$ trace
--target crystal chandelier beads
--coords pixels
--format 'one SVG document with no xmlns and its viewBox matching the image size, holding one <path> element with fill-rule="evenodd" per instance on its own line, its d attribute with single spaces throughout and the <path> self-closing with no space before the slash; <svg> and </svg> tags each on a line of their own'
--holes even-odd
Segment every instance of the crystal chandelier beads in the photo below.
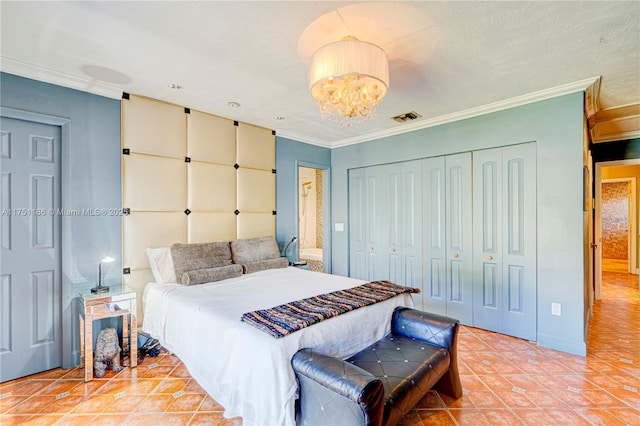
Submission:
<svg viewBox="0 0 640 426">
<path fill-rule="evenodd" d="M 359 123 L 367 121 L 370 117 L 374 116 L 380 101 L 385 95 L 389 84 L 388 63 L 386 55 L 382 49 L 376 45 L 358 40 L 353 37 L 346 37 L 345 39 L 324 46 L 317 50 L 312 57 L 309 75 L 310 89 L 312 95 L 317 102 L 322 115 L 322 119 L 331 119 L 348 126 L 354 121 Z"/>
</svg>

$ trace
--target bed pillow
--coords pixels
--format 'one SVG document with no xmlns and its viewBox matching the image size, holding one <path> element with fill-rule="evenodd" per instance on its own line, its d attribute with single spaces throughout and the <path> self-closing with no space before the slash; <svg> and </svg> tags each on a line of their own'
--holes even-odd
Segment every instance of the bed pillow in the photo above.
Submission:
<svg viewBox="0 0 640 426">
<path fill-rule="evenodd" d="M 174 265 L 176 278 L 182 278 L 184 273 L 197 270 L 214 268 L 231 265 L 232 264 L 230 247 L 228 242 L 225 241 L 221 242 L 202 243 L 182 244 L 173 244 L 171 247 L 171 253 Z"/>
<path fill-rule="evenodd" d="M 280 257 L 280 253 L 277 242 L 273 236 L 265 236 L 256 238 L 235 240 L 230 242 L 233 263 L 238 264 L 247 264 L 258 261 L 278 258 Z"/>
<path fill-rule="evenodd" d="M 244 273 L 247 274 L 269 269 L 286 268 L 289 264 L 288 258 L 283 257 L 273 259 L 261 260 L 253 262 L 249 262 L 241 265 Z"/>
<path fill-rule="evenodd" d="M 181 283 L 186 286 L 220 281 L 228 278 L 232 278 L 240 276 L 243 274 L 243 269 L 242 265 L 232 264 L 230 265 L 213 268 L 195 270 L 184 273 L 181 278 Z"/>
<path fill-rule="evenodd" d="M 171 251 L 169 247 L 164 247 L 162 248 L 146 248 L 147 255 L 154 279 L 158 283 L 177 283 Z"/>
</svg>

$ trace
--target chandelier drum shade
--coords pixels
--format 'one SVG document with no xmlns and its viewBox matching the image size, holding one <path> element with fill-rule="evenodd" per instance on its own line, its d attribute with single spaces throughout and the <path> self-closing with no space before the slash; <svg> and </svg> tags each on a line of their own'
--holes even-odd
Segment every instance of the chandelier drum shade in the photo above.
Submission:
<svg viewBox="0 0 640 426">
<path fill-rule="evenodd" d="M 349 36 L 339 41 L 328 44 L 318 49 L 312 56 L 309 72 L 309 86 L 312 96 L 317 102 L 322 115 L 322 119 L 332 119 L 344 124 L 350 125 L 352 121 L 365 122 L 373 116 L 382 98 L 386 95 L 389 84 L 388 60 L 384 51 L 376 45 Z"/>
</svg>

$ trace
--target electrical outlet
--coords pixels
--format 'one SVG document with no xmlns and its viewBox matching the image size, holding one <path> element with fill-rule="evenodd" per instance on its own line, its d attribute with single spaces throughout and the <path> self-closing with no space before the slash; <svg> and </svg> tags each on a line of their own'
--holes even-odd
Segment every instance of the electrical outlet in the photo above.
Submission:
<svg viewBox="0 0 640 426">
<path fill-rule="evenodd" d="M 551 306 L 551 314 L 554 315 L 561 316 L 561 304 L 559 303 L 552 303 Z"/>
</svg>

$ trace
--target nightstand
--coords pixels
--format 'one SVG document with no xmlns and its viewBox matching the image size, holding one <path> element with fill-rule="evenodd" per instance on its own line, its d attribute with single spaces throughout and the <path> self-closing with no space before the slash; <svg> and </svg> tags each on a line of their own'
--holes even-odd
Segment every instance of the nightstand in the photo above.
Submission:
<svg viewBox="0 0 640 426">
<path fill-rule="evenodd" d="M 92 294 L 90 290 L 79 292 L 83 302 L 83 311 L 80 315 L 80 348 L 81 364 L 84 363 L 85 373 L 85 381 L 93 380 L 93 321 L 107 318 L 122 317 L 122 343 L 121 347 L 123 351 L 129 350 L 130 367 L 137 367 L 137 319 L 136 315 L 137 303 L 136 291 L 128 289 L 116 289 L 112 288 L 108 293 Z"/>
</svg>

